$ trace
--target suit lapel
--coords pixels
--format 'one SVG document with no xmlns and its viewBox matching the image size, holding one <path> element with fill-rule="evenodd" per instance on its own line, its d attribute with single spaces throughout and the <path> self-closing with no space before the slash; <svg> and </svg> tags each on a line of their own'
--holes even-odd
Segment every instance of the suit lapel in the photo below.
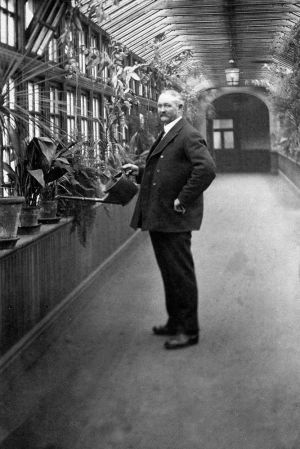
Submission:
<svg viewBox="0 0 300 449">
<path fill-rule="evenodd" d="M 149 159 L 155 149 L 158 145 L 160 141 L 161 140 L 164 133 L 162 130 L 159 135 L 155 141 L 152 145 L 146 158 L 146 162 Z"/>
<path fill-rule="evenodd" d="M 161 133 L 156 141 L 153 145 L 151 149 L 147 158 L 148 159 L 157 154 L 162 152 L 169 142 L 178 134 L 181 129 L 183 125 L 183 120 L 179 120 L 174 126 L 166 135 L 164 138 L 161 138 L 163 134 L 163 132 Z"/>
</svg>

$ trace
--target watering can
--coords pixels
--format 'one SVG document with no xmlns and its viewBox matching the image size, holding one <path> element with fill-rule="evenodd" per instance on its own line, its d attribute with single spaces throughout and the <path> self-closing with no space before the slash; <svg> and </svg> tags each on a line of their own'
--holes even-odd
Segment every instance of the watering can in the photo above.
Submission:
<svg viewBox="0 0 300 449">
<path fill-rule="evenodd" d="M 120 172 L 113 176 L 110 180 L 104 190 L 105 196 L 102 198 L 61 195 L 56 196 L 57 199 L 63 199 L 85 201 L 99 202 L 109 204 L 116 204 L 124 206 L 129 203 L 138 191 L 137 185 L 128 178 L 124 172 Z"/>
</svg>

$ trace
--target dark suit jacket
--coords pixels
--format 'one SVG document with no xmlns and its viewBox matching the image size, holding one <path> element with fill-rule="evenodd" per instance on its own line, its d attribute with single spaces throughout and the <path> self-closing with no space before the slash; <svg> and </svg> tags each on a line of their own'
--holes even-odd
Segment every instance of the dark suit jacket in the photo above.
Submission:
<svg viewBox="0 0 300 449">
<path fill-rule="evenodd" d="M 140 167 L 140 174 L 136 181 L 141 182 L 138 199 L 131 223 L 132 228 L 140 227 L 144 230 L 167 232 L 178 232 L 196 230 L 200 228 L 203 214 L 203 192 L 211 183 L 215 177 L 215 164 L 206 146 L 205 141 L 196 129 L 191 126 L 186 120 L 180 119 L 161 141 L 157 140 L 150 150 L 145 167 Z M 186 209 L 186 214 L 178 214 L 173 208 L 176 197 Z"/>
</svg>

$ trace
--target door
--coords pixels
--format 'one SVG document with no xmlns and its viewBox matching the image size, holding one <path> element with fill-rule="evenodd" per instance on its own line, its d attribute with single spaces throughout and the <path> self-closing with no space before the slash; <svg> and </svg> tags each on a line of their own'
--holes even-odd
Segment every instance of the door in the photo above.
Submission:
<svg viewBox="0 0 300 449">
<path fill-rule="evenodd" d="M 234 171 L 239 170 L 240 166 L 240 157 L 238 147 L 237 137 L 234 130 L 234 122 L 233 118 L 225 118 L 221 119 L 212 119 L 212 143 L 213 151 L 215 155 L 217 166 L 222 171 Z"/>
</svg>

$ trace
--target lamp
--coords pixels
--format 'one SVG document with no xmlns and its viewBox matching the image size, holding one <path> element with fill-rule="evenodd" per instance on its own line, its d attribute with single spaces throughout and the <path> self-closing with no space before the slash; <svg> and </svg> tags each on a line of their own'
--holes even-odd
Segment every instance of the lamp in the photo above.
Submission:
<svg viewBox="0 0 300 449">
<path fill-rule="evenodd" d="M 236 65 L 235 61 L 232 59 L 230 60 L 229 61 L 229 68 L 225 69 L 226 79 L 227 84 L 230 86 L 237 86 L 239 83 L 239 69 Z"/>
</svg>

